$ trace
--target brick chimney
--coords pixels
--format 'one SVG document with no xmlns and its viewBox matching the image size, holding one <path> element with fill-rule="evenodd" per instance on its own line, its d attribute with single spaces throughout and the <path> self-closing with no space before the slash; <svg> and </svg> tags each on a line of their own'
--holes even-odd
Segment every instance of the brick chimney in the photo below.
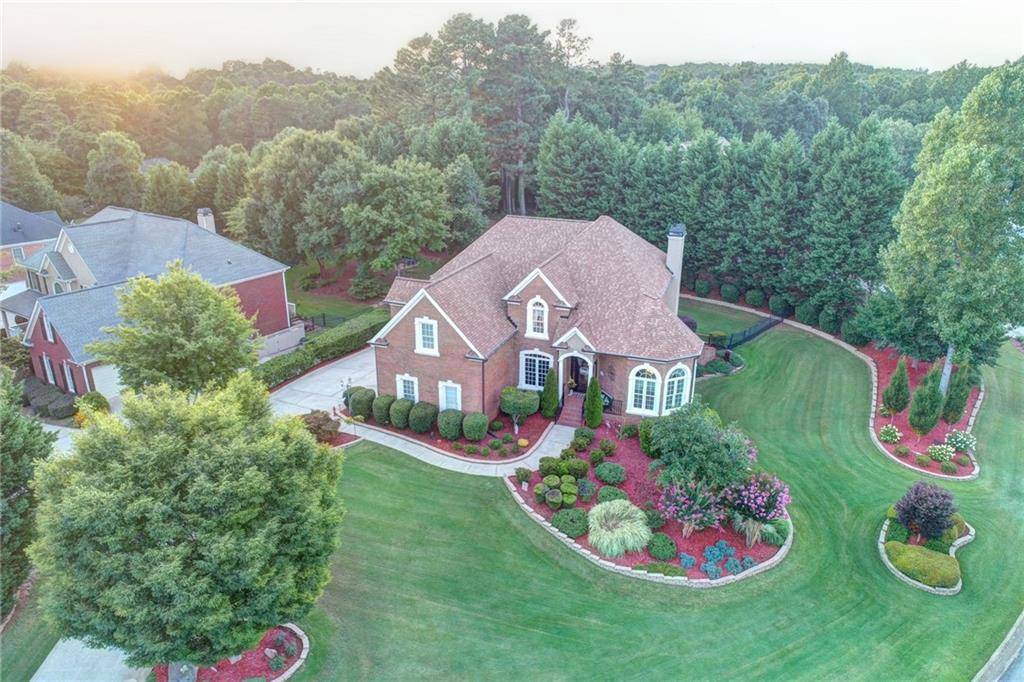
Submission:
<svg viewBox="0 0 1024 682">
<path fill-rule="evenodd" d="M 212 233 L 217 234 L 214 215 L 210 208 L 200 208 L 197 212 L 197 224 L 202 228 Z"/>
<path fill-rule="evenodd" d="M 666 265 L 672 274 L 672 278 L 665 299 L 666 303 L 672 311 L 678 311 L 681 282 L 683 259 L 686 230 L 684 225 L 680 223 L 670 227 L 667 234 L 667 242 Z"/>
</svg>

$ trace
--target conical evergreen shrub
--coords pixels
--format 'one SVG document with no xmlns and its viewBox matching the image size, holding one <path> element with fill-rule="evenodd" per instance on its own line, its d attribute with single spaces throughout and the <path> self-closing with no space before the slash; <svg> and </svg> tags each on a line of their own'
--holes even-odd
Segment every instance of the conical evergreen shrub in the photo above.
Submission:
<svg viewBox="0 0 1024 682">
<path fill-rule="evenodd" d="M 554 417 L 557 411 L 559 398 L 558 393 L 557 378 L 557 374 L 553 366 L 547 373 L 540 399 L 540 411 L 543 416 L 550 419 Z"/>
<path fill-rule="evenodd" d="M 960 368 L 952 377 L 942 410 L 941 419 L 949 424 L 955 424 L 962 418 L 972 387 L 969 369 L 965 366 Z"/>
<path fill-rule="evenodd" d="M 927 375 L 913 395 L 908 420 L 911 427 L 918 436 L 922 436 L 932 430 L 937 424 L 943 407 L 944 399 L 939 389 L 939 380 L 934 371 Z"/>
<path fill-rule="evenodd" d="M 907 406 L 910 401 L 909 379 L 906 367 L 905 359 L 901 357 L 889 384 L 882 394 L 883 405 L 893 414 L 903 411 Z"/>
<path fill-rule="evenodd" d="M 591 377 L 588 384 L 584 404 L 584 421 L 587 426 L 592 429 L 598 428 L 602 422 L 603 418 L 603 400 L 600 387 L 596 377 Z"/>
</svg>

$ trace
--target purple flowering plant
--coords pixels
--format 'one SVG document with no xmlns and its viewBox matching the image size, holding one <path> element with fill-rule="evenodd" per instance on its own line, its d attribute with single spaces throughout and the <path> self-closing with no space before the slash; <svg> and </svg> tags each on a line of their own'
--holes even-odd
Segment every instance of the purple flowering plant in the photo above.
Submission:
<svg viewBox="0 0 1024 682">
<path fill-rule="evenodd" d="M 731 486 L 724 491 L 723 498 L 726 504 L 742 516 L 762 523 L 766 523 L 776 519 L 785 518 L 785 508 L 791 501 L 788 486 L 775 476 L 766 472 L 751 475 L 745 482 Z"/>
<path fill-rule="evenodd" d="M 681 525 L 682 536 L 687 537 L 697 530 L 701 530 L 711 527 L 718 527 L 724 516 L 725 510 L 720 498 L 710 487 L 698 481 L 688 480 L 670 485 L 664 488 L 656 506 L 663 516 L 677 520 Z"/>
</svg>

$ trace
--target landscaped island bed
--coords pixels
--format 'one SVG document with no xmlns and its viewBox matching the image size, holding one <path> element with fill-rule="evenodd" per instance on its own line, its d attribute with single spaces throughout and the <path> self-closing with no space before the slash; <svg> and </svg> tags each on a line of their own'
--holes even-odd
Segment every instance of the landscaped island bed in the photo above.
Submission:
<svg viewBox="0 0 1024 682">
<path fill-rule="evenodd" d="M 279 678 L 291 669 L 304 653 L 304 644 L 298 632 L 287 626 L 279 626 L 269 630 L 262 638 L 257 646 L 242 653 L 236 661 L 225 659 L 212 666 L 198 668 L 197 675 L 197 682 L 249 682 L 255 680 L 264 680 L 268 682 Z M 152 668 L 157 682 L 168 682 L 168 665 L 162 665 Z"/>
</svg>

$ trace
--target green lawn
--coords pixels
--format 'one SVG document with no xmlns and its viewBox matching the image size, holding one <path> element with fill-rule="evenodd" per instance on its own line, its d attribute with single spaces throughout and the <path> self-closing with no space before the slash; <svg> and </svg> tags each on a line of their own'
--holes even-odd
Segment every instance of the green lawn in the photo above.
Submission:
<svg viewBox="0 0 1024 682">
<path fill-rule="evenodd" d="M 299 285 L 303 277 L 317 270 L 315 262 L 294 266 L 286 272 L 286 285 L 289 301 L 296 304 L 297 314 L 304 317 L 318 316 L 325 313 L 328 318 L 335 317 L 351 318 L 372 308 L 372 304 L 351 302 L 338 297 L 318 295 L 302 290 Z"/>
<path fill-rule="evenodd" d="M 698 323 L 698 332 L 705 336 L 711 332 L 720 331 L 727 334 L 740 331 L 749 327 L 762 318 L 753 314 L 709 303 L 687 299 L 680 299 L 679 314 L 693 317 Z"/>
<path fill-rule="evenodd" d="M 46 657 L 58 638 L 46 627 L 37 597 L 40 587 L 37 583 L 34 587 L 26 606 L 8 626 L 0 636 L 0 680 L 7 682 L 27 682 Z"/>
</svg>

